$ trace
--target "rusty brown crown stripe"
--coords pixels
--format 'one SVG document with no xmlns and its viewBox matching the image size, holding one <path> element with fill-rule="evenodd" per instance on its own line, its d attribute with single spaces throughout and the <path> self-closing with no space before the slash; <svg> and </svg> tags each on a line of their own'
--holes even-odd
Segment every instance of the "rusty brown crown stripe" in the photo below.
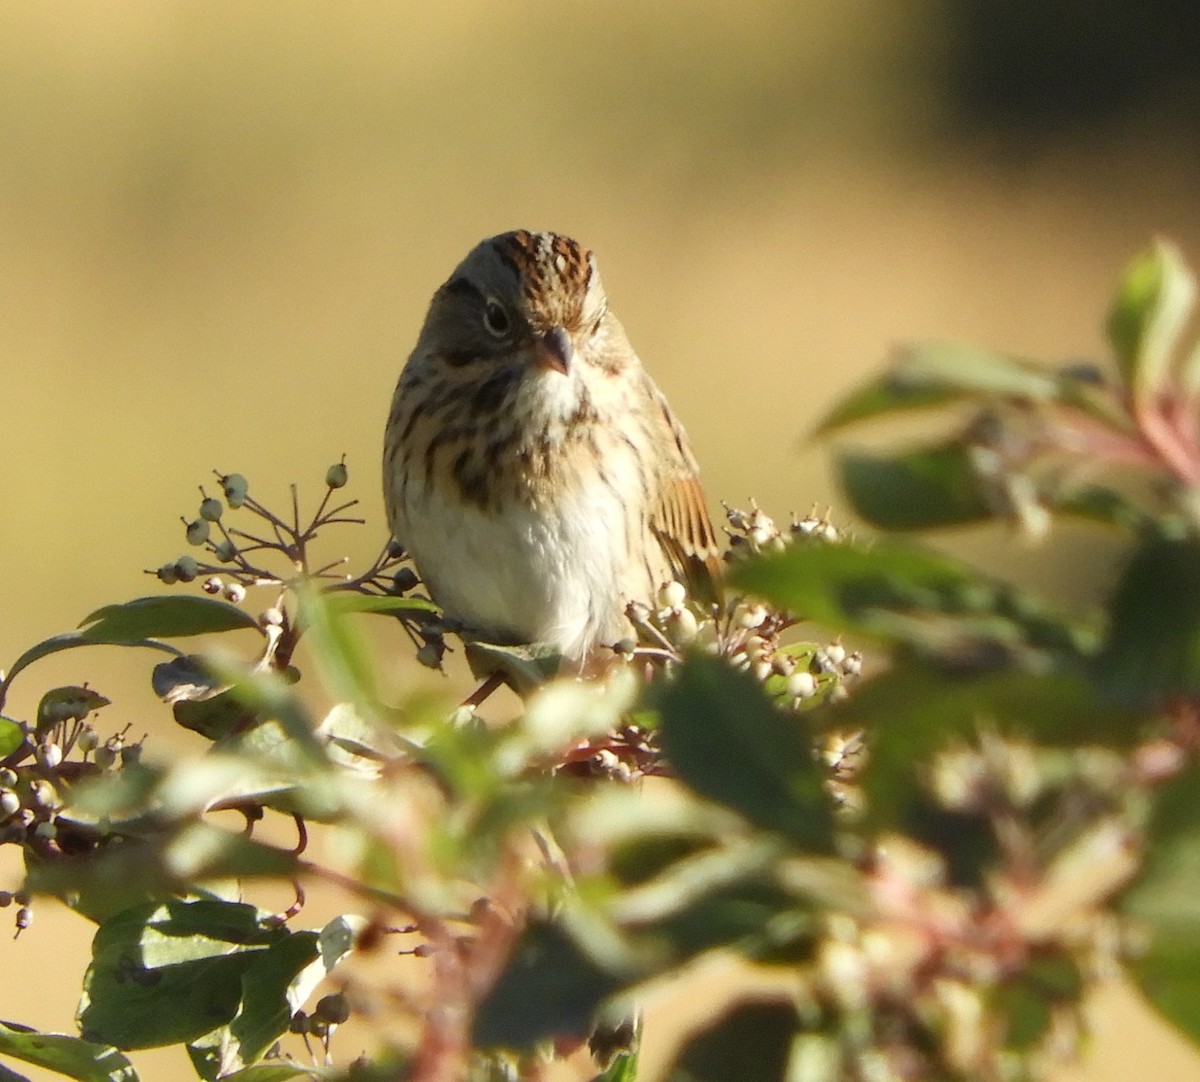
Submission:
<svg viewBox="0 0 1200 1082">
<path fill-rule="evenodd" d="M 586 291 L 592 275 L 591 252 L 571 238 L 552 233 L 531 233 L 526 230 L 518 230 L 495 237 L 493 244 L 498 254 L 512 269 L 522 283 L 524 293 L 530 297 L 538 296 L 552 280 L 558 280 L 582 292 Z"/>
</svg>

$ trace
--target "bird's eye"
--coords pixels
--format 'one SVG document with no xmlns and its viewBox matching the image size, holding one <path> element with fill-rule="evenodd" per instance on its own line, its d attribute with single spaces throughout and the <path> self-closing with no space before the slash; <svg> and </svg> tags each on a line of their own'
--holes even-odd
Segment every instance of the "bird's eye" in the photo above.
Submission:
<svg viewBox="0 0 1200 1082">
<path fill-rule="evenodd" d="M 504 337 L 510 331 L 511 325 L 510 317 L 504 307 L 498 302 L 490 299 L 486 304 L 483 317 L 485 326 L 490 333 L 497 337 Z"/>
</svg>

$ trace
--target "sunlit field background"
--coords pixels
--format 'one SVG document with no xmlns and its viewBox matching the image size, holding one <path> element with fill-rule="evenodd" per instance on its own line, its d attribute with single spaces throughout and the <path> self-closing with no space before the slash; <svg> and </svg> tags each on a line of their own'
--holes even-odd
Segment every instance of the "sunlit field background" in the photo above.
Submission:
<svg viewBox="0 0 1200 1082">
<path fill-rule="evenodd" d="M 96 0 L 88 4 L 8 4 L 0 7 L 0 446 L 4 451 L 0 544 L 0 668 L 37 640 L 72 627 L 96 607 L 161 589 L 141 572 L 184 552 L 181 523 L 215 469 L 245 472 L 257 497 L 285 507 L 290 481 L 314 504 L 327 466 L 345 452 L 367 527 L 328 537 L 328 552 L 365 564 L 385 540 L 379 478 L 380 437 L 394 383 L 433 290 L 479 238 L 512 228 L 555 228 L 596 250 L 614 309 L 691 434 L 712 503 L 756 499 L 778 518 L 817 504 L 845 522 L 824 451 L 804 439 L 832 403 L 906 339 L 950 337 L 1048 360 L 1103 357 L 1102 315 L 1120 268 L 1156 231 L 1173 236 L 1200 261 L 1200 36 L 1188 3 L 1006 5 L 980 0 L 845 3 L 841 0 L 617 0 L 602 4 L 469 0 L 434 4 Z M 69 1030 L 92 927 L 46 902 L 28 933 L 0 945 L 0 1019 Z M 148 733 L 149 756 L 200 751 L 200 739 L 176 733 L 146 687 L 147 660 L 100 650 L 58 655 L 24 677 L 9 710 L 27 717 L 44 687 L 90 681 L 113 700 L 100 725 Z M 1200 1061 L 1118 988 L 1097 1003 L 1095 1054 L 1071 1079 L 1200 1078 Z M 1078 606 L 1110 575 L 1113 551 L 1101 534 L 1077 529 L 1033 554 L 1000 532 L 946 539 Z M 176 1052 L 135 1057 L 147 1082 L 190 1075 Z M 462 690 L 403 666 L 396 636 L 395 680 Z M 0 858 L 0 887 L 16 872 Z"/>
</svg>

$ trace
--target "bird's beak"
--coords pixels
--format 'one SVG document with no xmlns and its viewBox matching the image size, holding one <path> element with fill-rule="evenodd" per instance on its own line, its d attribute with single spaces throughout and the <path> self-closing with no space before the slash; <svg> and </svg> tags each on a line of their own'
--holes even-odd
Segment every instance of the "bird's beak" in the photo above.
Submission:
<svg viewBox="0 0 1200 1082">
<path fill-rule="evenodd" d="M 534 356 L 536 365 L 543 370 L 553 369 L 564 375 L 569 373 L 574 351 L 572 341 L 564 328 L 555 326 L 537 337 L 534 343 Z"/>
</svg>

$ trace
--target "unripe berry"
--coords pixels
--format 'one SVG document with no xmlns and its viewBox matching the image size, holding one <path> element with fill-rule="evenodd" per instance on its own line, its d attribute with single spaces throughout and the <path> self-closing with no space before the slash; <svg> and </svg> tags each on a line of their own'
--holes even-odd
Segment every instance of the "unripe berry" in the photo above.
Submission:
<svg viewBox="0 0 1200 1082">
<path fill-rule="evenodd" d="M 36 838 L 45 841 L 52 841 L 56 839 L 58 830 L 57 826 L 53 821 L 45 820 L 35 826 L 34 834 Z"/>
<path fill-rule="evenodd" d="M 8 891 L 0 891 L 0 908 L 6 908 L 12 905 L 13 899 L 13 894 Z"/>
<path fill-rule="evenodd" d="M 181 557 L 175 562 L 174 569 L 178 580 L 186 583 L 194 581 L 198 574 L 198 566 L 196 561 L 191 557 L 186 555 Z"/>
<path fill-rule="evenodd" d="M 0 789 L 0 818 L 6 818 L 15 814 L 21 808 L 20 800 L 16 792 L 10 789 Z"/>
<path fill-rule="evenodd" d="M 234 542 L 228 539 L 224 539 L 216 543 L 214 550 L 214 554 L 220 562 L 232 562 L 236 557 L 238 551 Z"/>
<path fill-rule="evenodd" d="M 209 522 L 202 519 L 197 519 L 187 524 L 186 537 L 189 544 L 198 546 L 203 544 L 208 540 L 210 532 L 210 527 Z"/>
<path fill-rule="evenodd" d="M 15 786 L 18 780 L 18 775 L 10 768 L 0 768 L 0 788 L 9 788 Z"/>
<path fill-rule="evenodd" d="M 88 753 L 94 750 L 99 743 L 98 736 L 93 728 L 88 727 L 81 731 L 77 739 L 77 745 L 81 752 Z"/>
<path fill-rule="evenodd" d="M 313 1015 L 320 1020 L 333 1025 L 343 1024 L 349 1017 L 350 1011 L 348 999 L 344 994 L 336 993 L 325 996 L 319 1000 L 315 1007 Z"/>
<path fill-rule="evenodd" d="M 419 579 L 415 571 L 410 567 L 402 567 L 393 576 L 393 592 L 399 595 L 404 594 L 415 587 L 418 583 Z"/>
<path fill-rule="evenodd" d="M 175 564 L 165 564 L 156 570 L 156 577 L 166 585 L 174 585 L 178 580 L 178 576 Z"/>
<path fill-rule="evenodd" d="M 199 508 L 199 518 L 212 522 L 219 520 L 223 512 L 223 506 L 219 499 L 212 497 L 206 497 L 202 502 Z"/>
<path fill-rule="evenodd" d="M 241 507 L 245 500 L 248 490 L 248 482 L 243 475 L 235 473 L 221 477 L 221 482 L 223 491 L 226 501 L 231 509 L 235 509 Z"/>
<path fill-rule="evenodd" d="M 115 763 L 117 754 L 117 750 L 111 747 L 107 745 L 96 748 L 94 754 L 94 763 L 102 769 L 107 769 Z"/>
<path fill-rule="evenodd" d="M 338 489 L 342 487 L 347 483 L 348 477 L 348 470 L 343 461 L 330 466 L 325 477 L 325 481 L 328 487 L 332 489 Z"/>
</svg>

